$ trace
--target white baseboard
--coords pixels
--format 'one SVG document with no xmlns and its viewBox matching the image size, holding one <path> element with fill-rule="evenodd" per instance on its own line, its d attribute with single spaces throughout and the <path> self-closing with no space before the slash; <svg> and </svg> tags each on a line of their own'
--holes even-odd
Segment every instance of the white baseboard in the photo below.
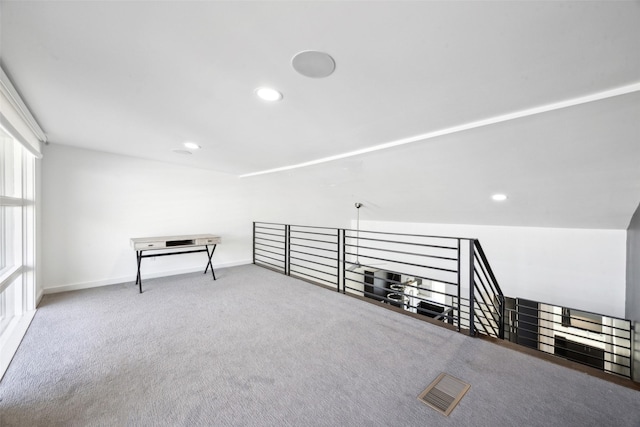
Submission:
<svg viewBox="0 0 640 427">
<path fill-rule="evenodd" d="M 46 288 L 43 291 L 44 294 L 50 294 L 71 291 L 91 288 L 111 285 L 130 282 L 133 282 L 131 274 L 128 276 L 88 282 L 65 285 Z M 143 278 L 149 279 L 198 272 L 202 271 L 201 267 L 193 268 L 174 270 L 154 273 L 145 274 Z M 227 263 L 214 265 L 214 270 L 243 265 L 251 264 L 253 260 L 244 260 Z"/>
<path fill-rule="evenodd" d="M 0 340 L 0 380 L 1 380 L 18 348 L 37 310 L 33 310 L 23 314 L 12 321 L 7 327 Z"/>
</svg>

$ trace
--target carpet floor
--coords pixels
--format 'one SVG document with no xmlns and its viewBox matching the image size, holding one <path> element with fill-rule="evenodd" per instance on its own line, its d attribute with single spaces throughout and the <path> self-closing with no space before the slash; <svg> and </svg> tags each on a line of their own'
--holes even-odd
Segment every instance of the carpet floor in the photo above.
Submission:
<svg viewBox="0 0 640 427">
<path fill-rule="evenodd" d="M 131 283 L 46 295 L 0 386 L 0 426 L 14 426 L 432 426 L 640 426 L 640 392 L 388 310 L 252 265 L 216 270 L 217 281 L 198 273 L 145 280 L 143 294 Z M 448 418 L 417 400 L 418 395 L 443 371 L 471 384 L 471 388 Z"/>
</svg>

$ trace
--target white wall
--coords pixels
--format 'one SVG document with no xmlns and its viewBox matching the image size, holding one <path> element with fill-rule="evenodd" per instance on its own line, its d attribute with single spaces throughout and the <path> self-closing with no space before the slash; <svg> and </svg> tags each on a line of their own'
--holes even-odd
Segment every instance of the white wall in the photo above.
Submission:
<svg viewBox="0 0 640 427">
<path fill-rule="evenodd" d="M 505 296 L 518 297 L 620 317 L 625 317 L 625 260 L 626 232 L 622 230 L 598 230 L 461 225 L 449 224 L 426 224 L 367 221 L 360 221 L 361 230 L 382 230 L 394 232 L 479 238 Z"/>
<path fill-rule="evenodd" d="M 159 162 L 55 144 L 45 146 L 42 164 L 41 260 L 42 270 L 40 283 L 45 293 L 134 281 L 136 272 L 135 253 L 129 245 L 129 238 L 160 235 L 212 233 L 221 235 L 222 240 L 212 260 L 216 268 L 252 262 L 252 221 L 267 221 L 308 225 L 347 226 L 353 209 L 351 204 L 331 200 L 331 191 L 327 192 L 324 185 L 300 178 L 298 174 L 273 175 L 243 180 L 231 175 Z M 142 272 L 144 278 L 202 270 L 206 264 L 205 254 L 143 259 Z"/>
<path fill-rule="evenodd" d="M 356 227 L 350 223 L 356 213 L 353 203 L 359 196 L 332 186 L 313 175 L 313 171 L 270 175 L 243 180 L 227 174 L 52 144 L 45 148 L 42 169 L 42 267 L 41 282 L 46 292 L 135 281 L 135 252 L 129 247 L 129 238 L 135 237 L 209 232 L 222 235 L 223 240 L 213 259 L 216 267 L 252 262 L 252 221 L 263 221 L 335 227 Z M 361 220 L 361 229 L 367 229 L 480 238 L 505 295 L 531 299 L 621 317 L 625 315 L 625 257 L 626 231 L 404 223 Z M 205 266 L 204 253 L 144 260 L 142 273 L 146 277 L 200 270 Z M 361 215 L 366 218 L 371 213 L 366 202 Z"/>
<path fill-rule="evenodd" d="M 42 272 L 41 281 L 45 292 L 57 291 L 108 284 L 134 281 L 136 272 L 135 253 L 129 243 L 129 238 L 160 235 L 211 233 L 222 235 L 222 243 L 216 250 L 213 260 L 214 267 L 251 263 L 251 228 L 252 214 L 241 201 L 245 198 L 238 178 L 229 175 L 157 162 L 52 144 L 45 148 L 42 170 Z M 206 263 L 206 254 L 194 254 L 143 260 L 142 270 L 143 278 L 167 274 L 203 270 Z"/>
</svg>

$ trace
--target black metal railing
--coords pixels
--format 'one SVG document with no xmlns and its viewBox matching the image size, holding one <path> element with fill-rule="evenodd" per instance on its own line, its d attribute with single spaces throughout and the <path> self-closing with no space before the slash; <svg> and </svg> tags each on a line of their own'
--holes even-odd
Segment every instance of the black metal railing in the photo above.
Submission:
<svg viewBox="0 0 640 427">
<path fill-rule="evenodd" d="M 339 289 L 340 261 L 339 255 L 340 245 L 340 230 L 331 228 L 291 225 L 289 229 L 289 275 Z"/>
<path fill-rule="evenodd" d="M 504 338 L 504 324 L 501 320 L 504 316 L 505 311 L 504 296 L 496 279 L 479 240 L 473 239 L 473 249 L 474 277 L 473 281 L 474 285 L 474 307 L 475 317 L 479 322 L 484 334 L 499 338 Z"/>
<path fill-rule="evenodd" d="M 288 265 L 288 243 L 289 225 L 270 223 L 254 223 L 253 230 L 253 263 L 281 272 L 288 275 L 289 274 Z"/>
<path fill-rule="evenodd" d="M 548 353 L 610 373 L 632 379 L 632 359 L 633 337 L 632 322 L 624 319 L 576 309 L 535 301 L 518 298 L 514 299 L 508 298 L 509 302 L 505 317 L 506 339 L 524 346 Z"/>
<path fill-rule="evenodd" d="M 400 308 L 409 312 L 444 321 L 459 330 L 467 328 L 469 324 L 464 313 L 468 314 L 469 300 L 468 296 L 463 295 L 464 279 L 460 266 L 461 238 L 369 231 L 345 229 L 343 233 L 343 259 L 342 292 L 358 295 Z"/>
<path fill-rule="evenodd" d="M 502 306 L 497 301 L 502 301 L 502 294 L 479 243 L 474 239 L 321 227 L 254 222 L 254 263 L 301 279 L 332 288 L 337 291 L 363 297 L 453 325 L 456 329 L 474 335 L 478 333 L 502 338 L 501 326 Z"/>
<path fill-rule="evenodd" d="M 376 303 L 433 319 L 470 335 L 484 335 L 510 341 L 628 378 L 632 378 L 633 326 L 628 320 L 526 300 L 505 297 L 480 242 L 476 239 L 282 224 L 254 222 L 254 264 L 258 265 Z"/>
</svg>

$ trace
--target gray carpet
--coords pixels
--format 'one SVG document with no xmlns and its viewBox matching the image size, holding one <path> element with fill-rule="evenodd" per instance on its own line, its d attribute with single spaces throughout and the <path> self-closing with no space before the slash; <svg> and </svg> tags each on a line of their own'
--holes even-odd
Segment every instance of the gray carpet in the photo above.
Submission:
<svg viewBox="0 0 640 427">
<path fill-rule="evenodd" d="M 252 426 L 640 426 L 640 393 L 536 358 L 457 333 L 257 267 L 250 265 L 216 271 L 218 280 L 214 283 L 208 275 L 192 274 L 145 281 L 142 296 L 131 283 L 45 296 L 32 324 L 0 386 L 0 426 L 216 425 Z M 471 384 L 471 389 L 448 418 L 418 401 L 417 396 L 440 372 L 447 372 Z"/>
</svg>

